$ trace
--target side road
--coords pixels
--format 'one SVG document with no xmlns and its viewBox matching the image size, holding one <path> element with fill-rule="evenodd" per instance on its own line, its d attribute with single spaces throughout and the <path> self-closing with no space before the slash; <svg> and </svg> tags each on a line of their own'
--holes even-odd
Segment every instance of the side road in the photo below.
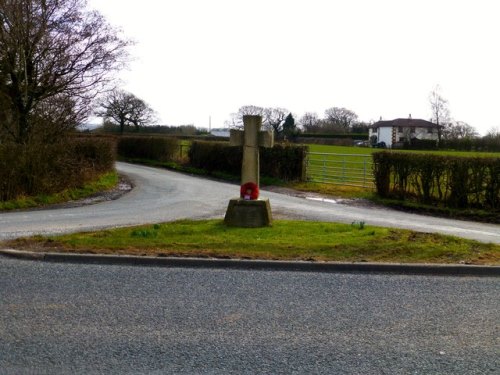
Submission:
<svg viewBox="0 0 500 375">
<path fill-rule="evenodd" d="M 165 170 L 124 163 L 117 163 L 117 169 L 131 179 L 135 187 L 132 191 L 118 200 L 82 207 L 53 209 L 25 212 L 12 212 L 0 213 L 0 240 L 40 234 L 44 235 L 93 230 L 183 219 L 223 218 L 229 199 L 239 194 L 238 186 L 185 175 Z M 263 191 L 262 195 L 270 199 L 274 217 L 316 221 L 349 223 L 363 221 L 368 225 L 403 228 L 422 232 L 439 233 L 486 242 L 500 243 L 500 225 L 479 223 L 431 217 L 378 208 L 354 207 L 347 204 L 339 204 L 311 200 Z"/>
<path fill-rule="evenodd" d="M 477 276 L 500 277 L 500 266 L 453 265 L 437 264 L 412 264 L 378 263 L 309 262 L 305 261 L 272 261 L 228 259 L 187 258 L 181 257 L 153 257 L 143 256 L 80 254 L 48 253 L 33 252 L 8 249 L 0 249 L 0 255 L 11 258 L 59 263 L 96 264 L 146 266 L 197 268 L 214 268 L 250 270 L 296 271 L 305 272 L 366 273 L 389 274 L 402 274 L 448 276 Z"/>
</svg>

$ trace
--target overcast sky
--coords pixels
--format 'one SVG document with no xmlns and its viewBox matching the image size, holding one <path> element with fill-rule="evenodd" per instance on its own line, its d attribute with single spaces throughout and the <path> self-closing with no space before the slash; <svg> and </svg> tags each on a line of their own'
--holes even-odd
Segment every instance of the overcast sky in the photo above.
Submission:
<svg viewBox="0 0 500 375">
<path fill-rule="evenodd" d="M 286 108 L 299 118 L 306 112 L 315 112 L 322 118 L 326 108 L 345 107 L 355 112 L 362 121 L 408 117 L 430 119 L 429 94 L 436 85 L 440 85 L 442 96 L 448 100 L 452 118 L 467 122 L 483 134 L 493 127 L 500 127 L 499 99 L 500 85 L 500 23 L 498 19 L 500 3 L 494 0 L 255 0 L 91 0 L 89 4 L 106 16 L 110 23 L 121 28 L 126 36 L 137 42 L 130 50 L 133 59 L 128 70 L 121 73 L 122 88 L 145 100 L 158 112 L 162 124 L 172 125 L 193 124 L 198 127 L 208 127 L 210 115 L 213 128 L 220 127 L 243 105 Z"/>
</svg>

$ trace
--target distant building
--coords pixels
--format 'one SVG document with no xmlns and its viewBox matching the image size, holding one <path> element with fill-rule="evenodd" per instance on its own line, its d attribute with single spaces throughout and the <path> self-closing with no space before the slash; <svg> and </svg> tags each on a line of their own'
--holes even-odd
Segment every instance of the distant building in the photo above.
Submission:
<svg viewBox="0 0 500 375">
<path fill-rule="evenodd" d="M 216 129 L 211 129 L 210 134 L 217 137 L 229 137 L 230 135 L 230 130 L 227 128 L 220 128 Z"/>
<path fill-rule="evenodd" d="M 423 140 L 438 140 L 439 136 L 438 130 L 440 125 L 421 119 L 412 119 L 410 114 L 410 118 L 401 118 L 385 121 L 381 120 L 369 126 L 369 134 L 370 140 L 376 140 L 372 143 L 377 143 L 384 142 L 387 147 L 391 148 L 401 146 L 405 143 L 414 139 Z"/>
</svg>

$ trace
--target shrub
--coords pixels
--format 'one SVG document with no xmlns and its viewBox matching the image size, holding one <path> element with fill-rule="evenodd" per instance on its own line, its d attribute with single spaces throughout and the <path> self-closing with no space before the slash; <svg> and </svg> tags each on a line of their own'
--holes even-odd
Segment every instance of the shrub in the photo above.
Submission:
<svg viewBox="0 0 500 375">
<path fill-rule="evenodd" d="M 390 193 L 391 169 L 391 159 L 386 155 L 389 153 L 381 152 L 373 153 L 373 168 L 375 184 L 377 192 L 380 197 L 385 198 L 389 197 Z"/>
<path fill-rule="evenodd" d="M 453 208 L 464 209 L 468 208 L 491 209 L 496 210 L 500 208 L 500 158 L 474 158 L 433 155 L 382 152 L 373 154 L 375 184 L 379 196 L 400 199 L 412 199 L 424 204 L 438 204 Z"/>
<path fill-rule="evenodd" d="M 234 146 L 218 142 L 199 142 L 197 141 L 192 143 L 189 153 L 189 157 L 190 165 L 196 168 L 204 169 L 210 174 L 217 171 L 236 175 L 240 175 L 241 171 L 242 157 L 242 147 Z M 302 180 L 304 173 L 304 164 L 307 148 L 306 146 L 300 146 L 276 144 L 273 148 L 260 148 L 260 166 L 261 174 L 267 176 L 287 180 Z"/>
<path fill-rule="evenodd" d="M 176 138 L 164 137 L 120 137 L 117 146 L 119 156 L 133 158 L 138 158 L 154 160 L 165 162 L 166 161 L 171 161 L 178 155 L 179 149 L 179 143 Z"/>
<path fill-rule="evenodd" d="M 438 143 L 436 140 L 420 139 L 414 139 L 410 141 L 412 142 L 411 143 L 407 142 L 404 142 L 403 147 L 404 149 L 415 150 L 433 150 L 438 148 Z"/>
<path fill-rule="evenodd" d="M 465 138 L 455 139 L 441 140 L 439 144 L 439 148 L 444 149 L 456 150 L 465 151 L 472 151 L 495 152 L 500 152 L 500 137 L 490 136 L 486 136 L 481 138 Z"/>
<path fill-rule="evenodd" d="M 266 176 L 278 178 L 287 181 L 300 181 L 304 180 L 305 172 L 305 164 L 306 154 L 308 149 L 307 146 L 298 146 L 281 144 L 277 144 L 272 148 L 260 148 L 260 169 L 262 174 Z"/>
<path fill-rule="evenodd" d="M 59 192 L 65 189 L 79 187 L 95 178 L 99 175 L 112 170 L 114 166 L 115 156 L 114 143 L 110 140 L 100 139 L 70 138 L 51 144 L 30 143 L 25 145 L 10 143 L 0 145 L 0 199 L 4 201 L 16 198 L 23 195 L 30 196 L 40 194 L 49 194 Z"/>
<path fill-rule="evenodd" d="M 211 174 L 215 171 L 218 171 L 236 175 L 241 172 L 242 153 L 242 148 L 237 146 L 230 146 L 227 144 L 216 142 L 210 142 L 196 141 L 192 143 L 188 153 L 189 163 L 193 167 L 202 169 Z"/>
</svg>

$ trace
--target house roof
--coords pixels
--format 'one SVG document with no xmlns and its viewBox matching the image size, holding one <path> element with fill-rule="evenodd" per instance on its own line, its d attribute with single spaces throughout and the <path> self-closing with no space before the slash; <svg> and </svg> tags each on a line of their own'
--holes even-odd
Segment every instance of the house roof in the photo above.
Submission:
<svg viewBox="0 0 500 375">
<path fill-rule="evenodd" d="M 429 121 L 424 120 L 420 119 L 404 118 L 399 118 L 393 120 L 383 121 L 379 121 L 369 126 L 370 128 L 389 127 L 407 127 L 432 128 L 436 128 L 440 125 L 438 125 Z"/>
</svg>

